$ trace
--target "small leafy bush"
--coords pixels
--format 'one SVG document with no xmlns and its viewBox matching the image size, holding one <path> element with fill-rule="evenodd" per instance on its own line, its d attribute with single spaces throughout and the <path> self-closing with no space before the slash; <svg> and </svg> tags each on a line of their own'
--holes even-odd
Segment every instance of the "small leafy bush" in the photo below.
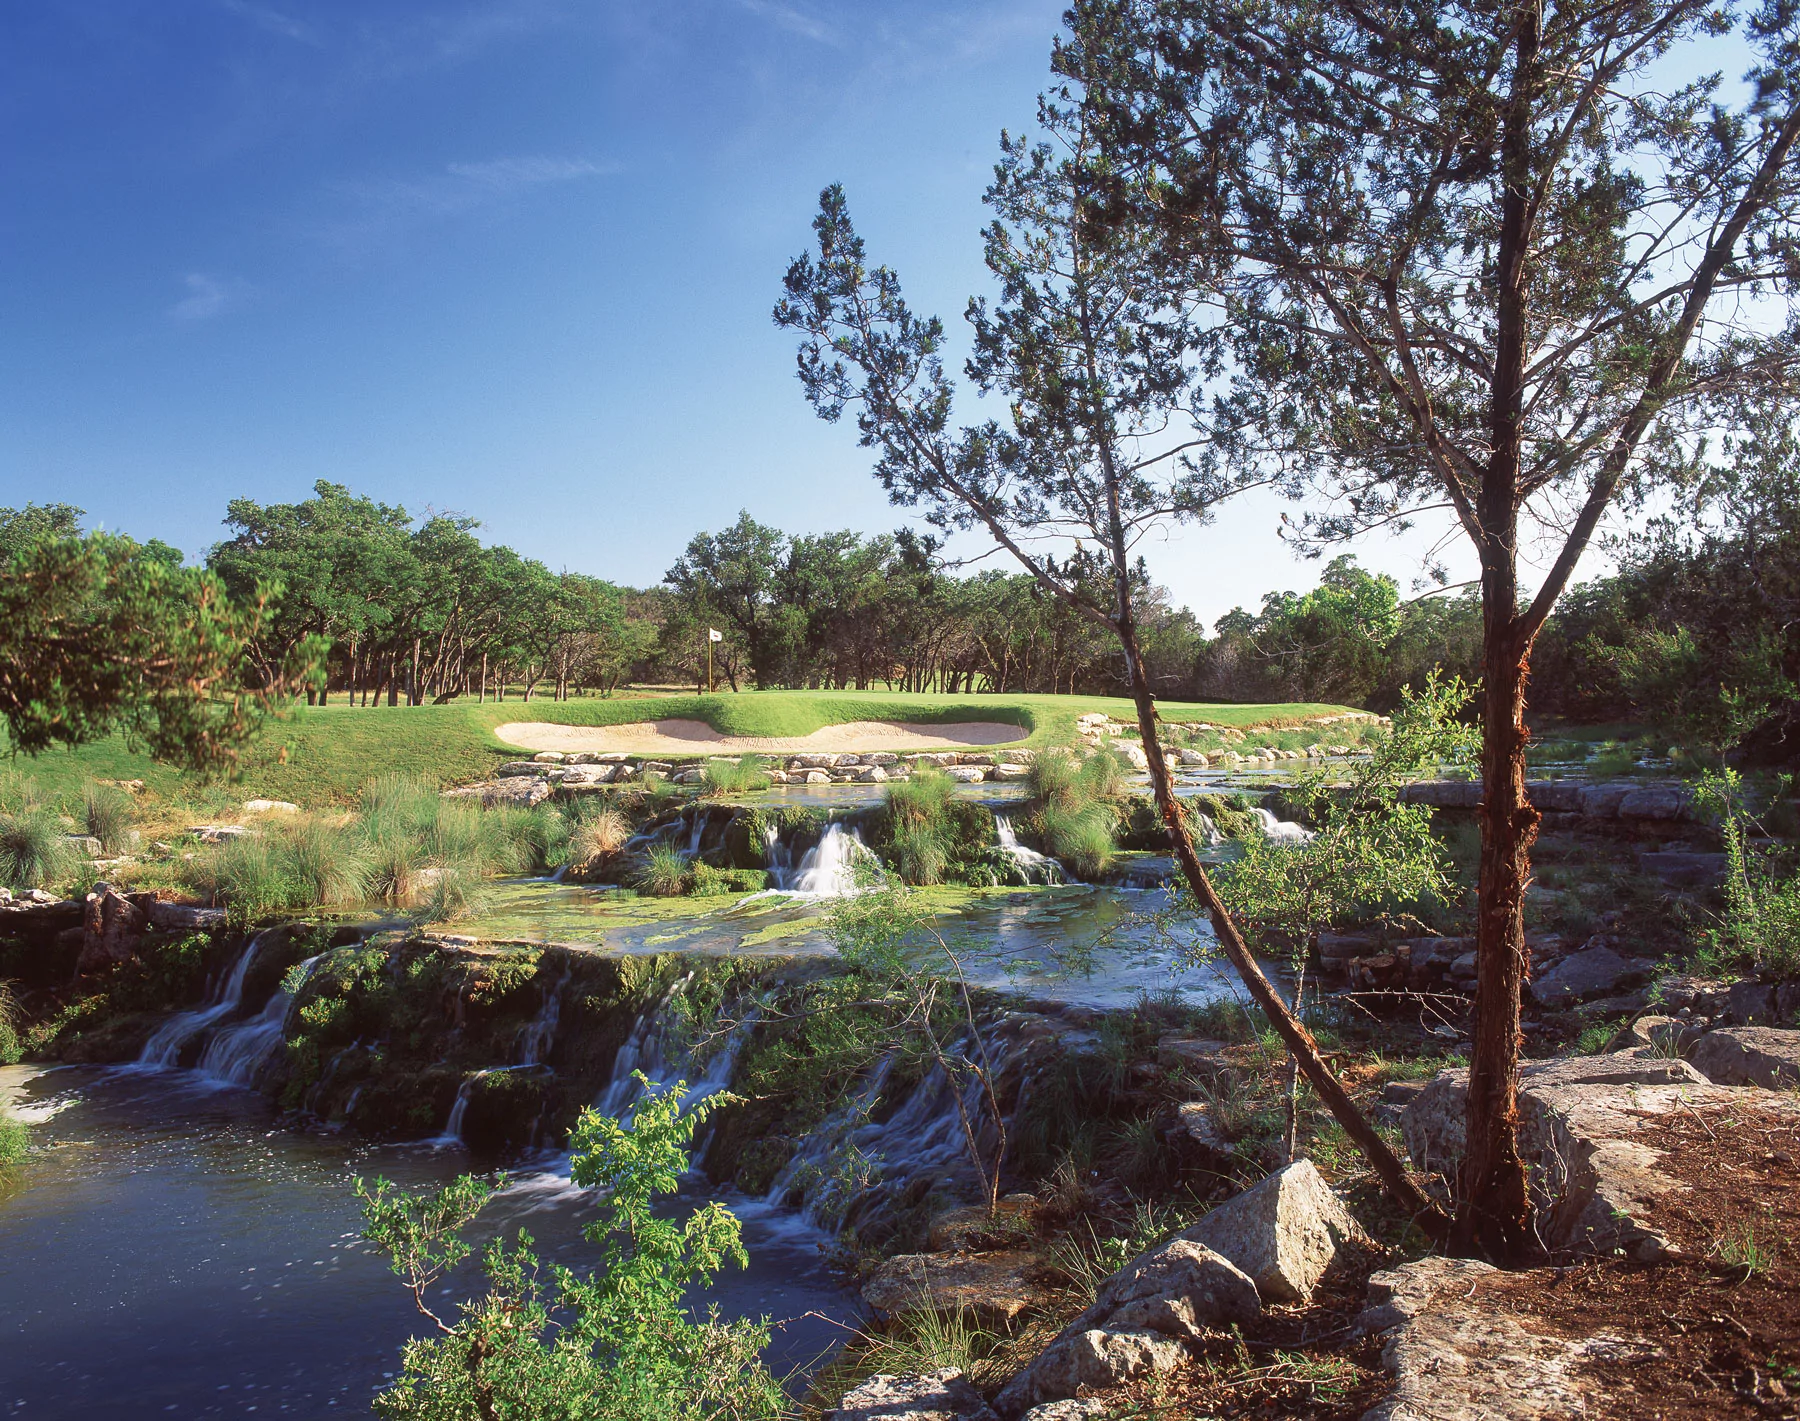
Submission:
<svg viewBox="0 0 1800 1421">
<path fill-rule="evenodd" d="M 365 1220 L 363 1237 L 388 1257 L 436 1333 L 407 1343 L 400 1377 L 374 1400 L 377 1415 L 418 1421 L 458 1421 L 481 1416 L 535 1417 L 578 1416 L 595 1421 L 751 1421 L 778 1416 L 785 1406 L 781 1388 L 758 1358 L 769 1339 L 767 1320 L 725 1322 L 713 1311 L 700 1321 L 690 1316 L 683 1298 L 708 1284 L 727 1263 L 747 1266 L 738 1220 L 723 1204 L 713 1201 L 678 1221 L 656 1211 L 657 1197 L 674 1193 L 688 1164 L 695 1130 L 725 1098 L 716 1095 L 682 1110 L 683 1083 L 660 1091 L 640 1074 L 645 1092 L 629 1125 L 587 1111 L 571 1138 L 573 1181 L 598 1191 L 600 1214 L 583 1233 L 602 1253 L 591 1273 L 541 1265 L 528 1234 L 493 1240 L 481 1257 L 489 1292 L 463 1305 L 454 1322 L 430 1311 L 436 1285 L 472 1252 L 462 1235 L 491 1197 L 494 1186 L 467 1175 L 438 1192 L 408 1196 L 383 1179 L 357 1185 Z"/>
<path fill-rule="evenodd" d="M 1788 976 L 1800 970 L 1800 873 L 1790 852 L 1753 838 L 1764 826 L 1749 807 L 1747 789 L 1738 773 L 1730 769 L 1705 775 L 1698 786 L 1698 804 L 1718 826 L 1727 854 L 1725 909 L 1703 939 L 1700 961 L 1713 969 L 1731 972 L 1765 972 Z"/>
<path fill-rule="evenodd" d="M 27 1126 L 0 1107 L 0 1171 L 11 1169 L 23 1163 L 29 1151 L 29 1131 Z"/>
</svg>

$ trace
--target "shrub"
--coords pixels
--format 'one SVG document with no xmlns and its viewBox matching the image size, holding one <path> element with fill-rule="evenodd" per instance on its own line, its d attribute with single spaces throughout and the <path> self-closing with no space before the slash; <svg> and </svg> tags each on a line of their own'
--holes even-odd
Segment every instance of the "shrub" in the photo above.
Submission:
<svg viewBox="0 0 1800 1421">
<path fill-rule="evenodd" d="M 71 870 L 74 856 L 64 829 L 54 813 L 46 807 L 26 805 L 16 810 L 0 813 L 0 882 L 12 889 L 44 888 Z"/>
<path fill-rule="evenodd" d="M 100 842 L 103 850 L 110 854 L 122 853 L 129 848 L 136 807 L 129 793 L 117 786 L 91 783 L 84 790 L 81 817 L 86 833 Z"/>
<path fill-rule="evenodd" d="M 569 1415 L 601 1421 L 690 1421 L 698 1417 L 772 1418 L 784 1411 L 782 1390 L 758 1358 L 769 1339 L 767 1322 L 693 1321 L 683 1303 L 687 1294 L 705 1288 L 727 1261 L 746 1266 L 738 1220 L 715 1201 L 676 1221 L 654 1206 L 658 1196 L 672 1193 L 688 1166 L 695 1130 L 726 1097 L 712 1096 L 682 1109 L 683 1083 L 658 1091 L 640 1074 L 645 1093 L 628 1125 L 588 1111 L 570 1139 L 574 1183 L 597 1190 L 599 1217 L 582 1230 L 601 1255 L 591 1274 L 542 1269 L 528 1235 L 493 1241 L 482 1256 L 490 1293 L 462 1307 L 454 1324 L 430 1311 L 437 1284 L 472 1251 L 461 1236 L 486 1204 L 494 1186 L 466 1175 L 434 1194 L 408 1196 L 383 1180 L 356 1185 L 365 1217 L 364 1238 L 387 1256 L 435 1331 L 406 1345 L 400 1378 L 374 1400 L 379 1415 L 449 1421 L 480 1415 Z"/>
<path fill-rule="evenodd" d="M 689 890 L 692 875 L 688 860 L 671 845 L 661 843 L 650 846 L 643 864 L 634 876 L 634 883 L 642 892 L 655 896 L 677 896 Z"/>
<path fill-rule="evenodd" d="M 1787 975 L 1800 968 L 1800 877 L 1788 852 L 1752 841 L 1763 825 L 1747 806 L 1745 787 L 1735 770 L 1703 776 L 1697 796 L 1701 808 L 1717 822 L 1727 854 L 1724 912 L 1706 936 L 1700 959 L 1709 966 L 1733 972 L 1759 971 Z"/>
</svg>

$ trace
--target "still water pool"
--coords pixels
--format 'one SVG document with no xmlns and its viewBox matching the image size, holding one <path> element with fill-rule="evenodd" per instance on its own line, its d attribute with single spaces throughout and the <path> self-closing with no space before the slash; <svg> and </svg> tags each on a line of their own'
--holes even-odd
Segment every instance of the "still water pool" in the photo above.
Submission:
<svg viewBox="0 0 1800 1421">
<path fill-rule="evenodd" d="M 0 1191 L 0 1416 L 12 1418 L 315 1417 L 368 1414 L 370 1398 L 396 1370 L 402 1343 L 428 1326 L 384 1260 L 359 1243 L 354 1176 L 381 1174 L 410 1187 L 440 1182 L 471 1166 L 460 1150 L 363 1145 L 279 1129 L 267 1101 L 250 1091 L 210 1086 L 188 1072 L 2 1068 L 0 1088 L 33 1126 L 34 1152 Z M 779 1324 L 768 1359 L 781 1375 L 806 1367 L 843 1335 L 830 1319 L 852 1319 L 855 1300 L 835 1285 L 821 1262 L 817 1233 L 759 1203 L 727 1200 L 739 1208 L 752 1267 L 725 1273 L 707 1296 L 728 1316 L 768 1315 Z M 579 1268 L 596 1252 L 578 1233 L 592 1209 L 550 1168 L 490 1204 L 484 1228 L 525 1226 L 545 1257 Z M 467 1274 L 452 1280 L 452 1293 L 467 1293 L 477 1280 Z"/>
</svg>

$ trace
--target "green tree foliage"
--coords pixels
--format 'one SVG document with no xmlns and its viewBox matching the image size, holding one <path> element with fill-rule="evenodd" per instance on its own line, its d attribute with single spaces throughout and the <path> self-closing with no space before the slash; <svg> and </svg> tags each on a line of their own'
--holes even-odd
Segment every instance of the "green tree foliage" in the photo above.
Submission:
<svg viewBox="0 0 1800 1421">
<path fill-rule="evenodd" d="M 1288 953 L 1300 967 L 1312 961 L 1320 934 L 1384 912 L 1403 912 L 1430 901 L 1450 902 L 1455 886 L 1447 854 L 1432 832 L 1430 809 L 1400 802 L 1400 788 L 1417 776 L 1472 759 L 1477 735 L 1462 719 L 1472 693 L 1459 681 L 1431 678 L 1419 694 L 1404 692 L 1389 734 L 1371 743 L 1369 756 L 1356 761 L 1350 772 L 1315 770 L 1297 777 L 1282 796 L 1313 830 L 1305 842 L 1277 842 L 1257 833 L 1241 839 L 1242 855 L 1218 868 L 1219 892 L 1254 943 L 1264 950 Z"/>
<path fill-rule="evenodd" d="M 321 480 L 311 498 L 296 504 L 261 505 L 249 499 L 232 500 L 225 520 L 233 535 L 210 552 L 207 564 L 241 600 L 257 585 L 278 582 L 286 589 L 251 643 L 251 655 L 267 676 L 307 637 L 327 645 L 328 688 L 371 699 L 418 704 L 483 692 L 483 686 L 523 682 L 527 699 L 547 681 L 561 698 L 573 687 L 612 689 L 625 677 L 653 637 L 648 622 L 632 615 L 624 591 L 600 580 L 576 574 L 558 574 L 504 546 L 482 545 L 473 519 L 439 514 L 416 524 L 407 510 L 354 495 L 346 487 Z"/>
<path fill-rule="evenodd" d="M 1157 231 L 1173 261 L 1228 302 L 1231 364 L 1223 447 L 1227 467 L 1289 476 L 1322 496 L 1306 531 L 1325 541 L 1441 508 L 1467 537 L 1481 567 L 1485 749 L 1478 997 L 1459 1229 L 1462 1246 L 1519 1254 L 1534 1248 L 1526 1176 L 1516 1137 L 1525 894 L 1537 821 L 1524 790 L 1526 688 L 1534 645 L 1610 506 L 1688 471 L 1699 431 L 1736 421 L 1735 401 L 1781 383 L 1800 350 L 1795 298 L 1800 246 L 1800 12 L 1778 0 L 1747 16 L 1694 0 L 1631 6 L 1395 0 L 1347 9 L 1286 0 L 1181 0 L 1168 4 L 1096 0 L 1077 6 L 1059 64 L 1086 84 L 1105 162 L 1141 177 L 1108 214 L 1134 234 Z M 1665 60 L 1735 28 L 1753 58 L 1745 99 L 1729 100 L 1719 71 L 1671 84 Z M 1520 566 L 1536 531 L 1541 578 Z"/>
<path fill-rule="evenodd" d="M 182 567 L 174 550 L 104 533 L 79 534 L 77 509 L 59 506 L 0 511 L 0 708 L 12 746 L 28 753 L 85 743 L 116 732 L 157 758 L 205 771 L 229 771 L 266 722 L 309 680 L 317 647 L 301 638 L 258 677 L 246 664 L 246 650 L 260 635 L 277 587 L 263 582 L 236 600 L 213 573 Z"/>
<path fill-rule="evenodd" d="M 435 1290 L 472 1252 L 464 1236 L 492 1194 L 492 1186 L 467 1175 L 434 1194 L 406 1195 L 384 1180 L 358 1184 L 368 1241 L 387 1256 L 436 1334 L 407 1344 L 400 1378 L 374 1402 L 379 1416 L 437 1421 L 734 1421 L 778 1415 L 783 1394 L 758 1357 L 769 1338 L 766 1322 L 724 1322 L 713 1312 L 696 1322 L 682 1303 L 685 1290 L 706 1286 L 725 1265 L 746 1266 L 738 1220 L 716 1200 L 678 1221 L 657 1216 L 654 1201 L 675 1191 L 688 1164 L 695 1129 L 727 1098 L 714 1095 L 683 1109 L 684 1083 L 659 1091 L 640 1075 L 645 1091 L 628 1124 L 588 1111 L 571 1136 L 572 1180 L 599 1193 L 599 1215 L 583 1232 L 601 1253 L 590 1272 L 540 1263 L 528 1234 L 492 1240 L 481 1256 L 488 1292 L 460 1305 L 454 1322 L 439 1314 Z"/>
</svg>

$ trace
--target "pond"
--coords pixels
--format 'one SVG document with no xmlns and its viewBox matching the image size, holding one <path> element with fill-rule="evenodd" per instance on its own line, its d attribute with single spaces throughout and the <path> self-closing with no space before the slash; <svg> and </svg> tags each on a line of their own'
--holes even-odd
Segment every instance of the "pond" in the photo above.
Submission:
<svg viewBox="0 0 1800 1421">
<path fill-rule="evenodd" d="M 2 1068 L 0 1084 L 33 1127 L 34 1153 L 0 1193 L 0 1417 L 76 1418 L 367 1415 L 370 1398 L 396 1372 L 403 1342 L 430 1327 L 385 1261 L 361 1244 L 353 1177 L 380 1174 L 411 1187 L 441 1182 L 472 1166 L 460 1149 L 372 1146 L 281 1129 L 264 1097 L 177 1071 Z M 706 1296 L 730 1317 L 769 1315 L 779 1323 L 768 1358 L 779 1375 L 808 1367 L 843 1335 L 830 1319 L 853 1320 L 857 1301 L 836 1286 L 822 1262 L 817 1232 L 759 1202 L 728 1199 L 742 1217 L 751 1268 L 726 1271 Z M 552 1168 L 501 1194 L 481 1220 L 485 1228 L 526 1226 L 545 1258 L 581 1267 L 596 1251 L 579 1236 L 588 1202 Z M 451 1281 L 465 1293 L 475 1280 L 466 1273 Z"/>
</svg>

